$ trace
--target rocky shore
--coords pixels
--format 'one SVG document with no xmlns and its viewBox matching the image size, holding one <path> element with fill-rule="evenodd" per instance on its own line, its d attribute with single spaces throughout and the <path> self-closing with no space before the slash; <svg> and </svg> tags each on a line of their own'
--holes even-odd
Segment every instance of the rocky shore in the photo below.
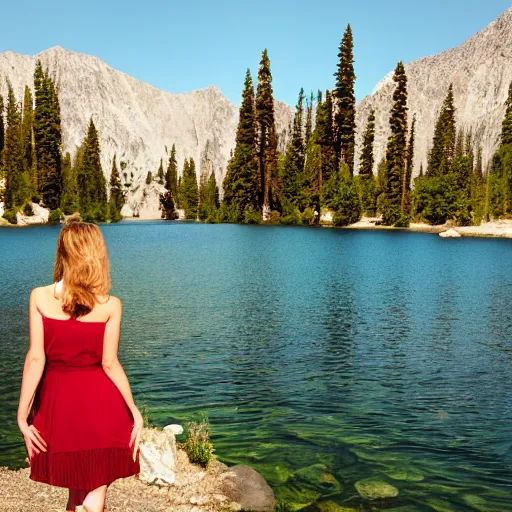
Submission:
<svg viewBox="0 0 512 512">
<path fill-rule="evenodd" d="M 163 430 L 154 428 L 145 428 L 142 436 L 140 457 L 141 472 L 135 476 L 116 480 L 108 489 L 106 507 L 107 512 L 203 512 L 252 510 L 256 512 L 273 512 L 276 503 L 273 492 L 261 475 L 248 466 L 240 465 L 229 467 L 215 459 L 206 468 L 190 462 L 187 453 L 177 446 L 175 435 L 181 432 L 179 426 L 172 426 Z M 64 512 L 68 490 L 29 480 L 30 468 L 11 470 L 5 467 L 0 467 L 0 512 Z"/>
</svg>

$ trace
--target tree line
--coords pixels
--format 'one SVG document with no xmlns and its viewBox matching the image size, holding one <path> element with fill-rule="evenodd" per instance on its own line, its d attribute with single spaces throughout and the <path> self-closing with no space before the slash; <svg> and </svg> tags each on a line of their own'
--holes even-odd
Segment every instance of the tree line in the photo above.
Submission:
<svg viewBox="0 0 512 512">
<path fill-rule="evenodd" d="M 409 114 L 406 71 L 402 61 L 398 62 L 393 75 L 394 89 L 389 121 L 390 132 L 384 158 L 376 165 L 374 155 L 375 111 L 369 112 L 363 135 L 358 168 L 355 169 L 356 100 L 354 91 L 355 81 L 352 29 L 348 24 L 340 44 L 334 89 L 307 96 L 300 90 L 287 144 L 283 154 L 278 149 L 270 60 L 266 48 L 262 53 L 255 87 L 250 71 L 246 71 L 235 141 L 222 185 L 222 202 L 213 171 L 198 181 L 194 158 L 186 158 L 179 173 L 175 145 L 173 144 L 165 171 L 162 159 L 155 174 L 147 172 L 146 186 L 155 181 L 166 189 L 160 196 L 162 219 L 176 219 L 178 210 L 182 210 L 185 218 L 209 222 L 309 224 L 318 223 L 326 210 L 331 212 L 334 225 L 346 225 L 357 222 L 363 216 L 382 216 L 381 224 L 406 228 L 412 219 L 438 225 L 450 220 L 463 226 L 512 214 L 512 83 L 509 89 L 499 148 L 488 165 L 484 165 L 478 139 L 457 125 L 453 86 L 449 85 L 436 123 L 426 169 L 421 168 L 413 181 L 416 117 Z M 101 167 L 99 137 L 92 118 L 82 144 L 72 159 L 69 153 L 63 155 L 58 92 L 55 82 L 38 62 L 34 74 L 35 99 L 27 86 L 22 104 L 18 104 L 9 82 L 6 106 L 0 95 L 0 170 L 5 179 L 5 217 L 12 222 L 18 210 L 30 215 L 33 202 L 39 202 L 51 210 L 51 220 L 78 210 L 85 219 L 94 222 L 119 221 L 125 199 L 115 155 L 108 187 Z"/>
<path fill-rule="evenodd" d="M 248 223 L 266 221 L 297 224 L 318 222 L 324 209 L 332 210 L 334 225 L 346 225 L 357 222 L 363 216 L 382 215 L 382 224 L 406 228 L 412 219 L 440 225 L 450 220 L 462 226 L 512 214 L 512 83 L 509 90 L 500 147 L 485 170 L 480 146 L 470 133 L 465 133 L 462 127 L 457 128 L 453 86 L 449 85 L 446 98 L 437 119 L 426 171 L 421 169 L 413 183 L 414 142 L 416 129 L 415 114 L 410 120 L 407 102 L 407 78 L 403 62 L 398 62 L 393 75 L 394 87 L 392 107 L 389 116 L 390 135 L 387 142 L 385 157 L 378 165 L 374 175 L 375 111 L 370 111 L 364 131 L 358 169 L 355 173 L 355 124 L 356 104 L 354 90 L 355 81 L 352 30 L 348 24 L 340 44 L 334 89 L 305 98 L 304 89 L 300 91 L 287 147 L 284 155 L 277 152 L 269 58 L 265 49 L 260 64 L 256 97 L 250 71 L 246 73 L 234 152 L 229 162 L 223 185 L 224 195 L 218 217 L 220 221 Z M 312 121 L 315 98 L 316 102 L 314 127 Z"/>
<path fill-rule="evenodd" d="M 4 204 L 4 216 L 10 223 L 16 223 L 17 212 L 33 216 L 33 202 L 50 209 L 49 220 L 57 223 L 63 214 L 68 215 L 79 210 L 84 220 L 92 222 L 119 221 L 125 198 L 115 157 L 107 193 L 107 184 L 100 160 L 100 146 L 98 133 L 92 117 L 82 143 L 72 159 L 70 153 L 62 154 L 62 138 L 60 109 L 57 85 L 47 70 L 43 70 L 42 65 L 38 60 L 34 71 L 33 96 L 30 88 L 25 85 L 23 102 L 17 101 L 11 84 L 7 81 L 7 103 L 0 95 L 0 175 L 4 181 L 2 197 Z"/>
</svg>

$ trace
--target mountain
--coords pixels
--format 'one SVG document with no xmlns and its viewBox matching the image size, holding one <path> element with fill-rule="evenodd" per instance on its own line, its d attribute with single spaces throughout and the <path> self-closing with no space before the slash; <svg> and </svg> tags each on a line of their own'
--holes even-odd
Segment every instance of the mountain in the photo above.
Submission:
<svg viewBox="0 0 512 512">
<path fill-rule="evenodd" d="M 420 59 L 405 65 L 408 82 L 409 125 L 415 112 L 417 118 L 414 167 L 414 175 L 419 174 L 420 165 L 426 170 L 428 152 L 431 148 L 435 125 L 442 103 L 446 96 L 449 85 L 453 83 L 457 128 L 461 127 L 466 131 L 471 130 L 476 143 L 481 145 L 484 168 L 498 146 L 509 85 L 512 81 L 512 7 L 486 27 L 459 46 L 436 55 Z M 363 99 L 357 108 L 357 156 L 360 151 L 364 129 L 370 110 L 375 108 L 376 118 L 375 145 L 375 168 L 385 155 L 387 140 L 389 133 L 389 115 L 392 105 L 392 96 L 394 89 L 393 72 L 390 72 L 375 88 L 374 92 Z"/>
<path fill-rule="evenodd" d="M 33 86 L 33 74 L 37 60 L 41 60 L 44 69 L 48 68 L 51 75 L 56 79 L 61 109 L 64 152 L 68 151 L 73 155 L 85 136 L 91 115 L 100 134 L 102 166 L 108 181 L 110 175 L 113 156 L 117 156 L 122 182 L 128 192 L 127 205 L 122 212 L 127 215 L 137 212 L 143 217 L 159 217 L 158 194 L 163 188 L 155 183 L 147 188 L 145 181 L 148 171 L 156 173 L 162 157 L 165 169 L 172 145 L 176 145 L 178 164 L 181 169 L 185 158 L 194 157 L 199 178 L 214 171 L 219 187 L 222 182 L 230 152 L 233 147 L 238 116 L 238 107 L 229 102 L 215 86 L 183 94 L 174 94 L 160 90 L 112 68 L 97 57 L 68 51 L 60 47 L 54 47 L 34 56 L 23 55 L 7 52 L 0 54 L 0 94 L 7 95 L 6 77 L 11 83 L 17 97 L 21 102 L 25 85 Z M 284 103 L 276 102 L 276 122 L 281 145 L 285 144 L 292 113 Z"/>
<path fill-rule="evenodd" d="M 124 214 L 139 213 L 141 217 L 159 217 L 158 195 L 164 188 L 155 182 L 149 186 L 144 183 L 149 170 L 156 174 L 161 158 L 165 168 L 173 142 L 176 146 L 180 171 L 185 158 L 194 157 L 199 179 L 213 171 L 220 187 L 225 173 L 227 161 L 234 146 L 238 109 L 214 86 L 184 94 L 174 94 L 163 91 L 114 69 L 96 57 L 54 47 L 35 56 L 28 56 L 7 52 L 0 54 L 0 93 L 6 95 L 6 78 L 12 83 L 17 97 L 21 101 L 25 85 L 33 86 L 33 72 L 38 58 L 57 80 L 61 109 L 64 149 L 73 154 L 83 139 L 91 115 L 100 133 L 103 169 L 108 180 L 114 154 L 121 169 L 121 179 L 128 193 Z M 431 145 L 436 120 L 450 83 L 453 83 L 458 127 L 471 131 L 476 142 L 482 146 L 484 165 L 488 162 L 498 145 L 508 88 L 512 78 L 512 7 L 484 29 L 458 47 L 407 64 L 409 124 L 415 112 L 417 119 L 414 174 L 418 175 L 421 164 L 426 169 L 427 156 Z M 391 71 L 375 88 L 374 92 L 363 99 L 357 107 L 356 170 L 364 129 L 371 108 L 376 110 L 375 152 L 375 168 L 384 155 L 389 134 L 389 115 L 394 87 Z M 294 109 L 281 102 L 276 102 L 275 107 L 280 150 L 284 150 Z"/>
</svg>

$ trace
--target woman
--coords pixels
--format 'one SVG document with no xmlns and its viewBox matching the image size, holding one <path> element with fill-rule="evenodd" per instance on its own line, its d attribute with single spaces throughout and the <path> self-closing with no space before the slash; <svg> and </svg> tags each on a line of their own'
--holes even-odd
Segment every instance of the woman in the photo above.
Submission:
<svg viewBox="0 0 512 512">
<path fill-rule="evenodd" d="M 107 488 L 114 480 L 139 473 L 139 444 L 143 423 L 141 414 L 134 403 L 128 379 L 118 359 L 118 352 L 122 307 L 119 299 L 108 294 L 111 284 L 107 251 L 101 231 L 96 225 L 81 222 L 79 216 L 73 215 L 63 227 L 58 238 L 53 284 L 33 289 L 29 301 L 29 347 L 23 372 L 18 413 L 18 424 L 24 438 L 31 466 L 30 479 L 69 489 L 67 511 L 74 511 L 79 504 L 88 512 L 103 512 Z"/>
</svg>

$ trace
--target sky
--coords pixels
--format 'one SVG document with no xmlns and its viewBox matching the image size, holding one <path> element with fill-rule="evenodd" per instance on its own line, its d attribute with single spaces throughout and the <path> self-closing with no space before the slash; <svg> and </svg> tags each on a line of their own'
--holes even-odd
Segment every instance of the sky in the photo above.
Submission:
<svg viewBox="0 0 512 512">
<path fill-rule="evenodd" d="M 20 0 L 16 2 L 5 2 L 0 11 L 0 52 L 10 50 L 18 53 L 34 55 L 57 44 L 69 50 L 95 55 L 111 66 L 166 91 L 180 93 L 215 85 L 235 104 L 239 104 L 246 69 L 250 67 L 255 83 L 262 50 L 267 47 L 271 63 L 275 98 L 294 106 L 301 86 L 308 92 L 333 88 L 339 45 L 347 24 L 351 24 L 354 36 L 356 95 L 359 102 L 402 59 L 405 63 L 457 46 L 484 27 L 512 5 L 509 0 L 432 0 L 419 2 L 412 0 L 327 0 L 323 2 L 296 0 L 225 1 L 105 0 L 49 0 L 44 2 Z"/>
</svg>

